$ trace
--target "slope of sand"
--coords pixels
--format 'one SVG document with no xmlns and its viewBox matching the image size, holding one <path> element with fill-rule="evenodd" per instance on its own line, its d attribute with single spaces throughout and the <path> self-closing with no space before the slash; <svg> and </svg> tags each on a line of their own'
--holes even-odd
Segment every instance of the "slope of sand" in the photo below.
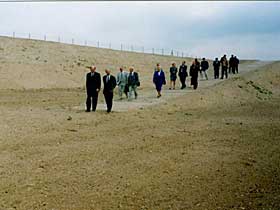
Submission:
<svg viewBox="0 0 280 210">
<path fill-rule="evenodd" d="M 250 61 L 242 64 L 241 73 L 226 81 L 200 81 L 198 91 L 188 90 L 170 92 L 165 87 L 163 96 L 159 101 L 154 100 L 154 90 L 150 82 L 143 79 L 143 85 L 139 91 L 142 99 L 132 102 L 136 108 L 130 107 L 130 104 L 123 106 L 116 99 L 113 113 L 107 114 L 100 109 L 95 113 L 85 113 L 83 109 L 85 95 L 80 83 L 73 77 L 74 85 L 67 89 L 57 89 L 44 80 L 35 85 L 26 78 L 25 82 L 15 80 L 9 83 L 13 88 L 8 90 L 5 85 L 0 91 L 0 194 L 0 209 L 20 209 L 95 210 L 122 209 L 126 210 L 139 209 L 155 210 L 174 209 L 271 209 L 276 210 L 280 209 L 280 144 L 280 70 L 280 62 L 268 63 Z M 1 64 L 1 71 L 5 69 L 2 65 L 13 66 L 13 54 L 5 53 L 6 59 Z M 146 64 L 144 59 L 135 57 L 133 62 L 152 67 L 158 60 L 150 60 Z M 70 51 L 65 51 L 66 56 L 75 56 L 74 48 L 70 46 L 62 46 Z M 33 67 L 32 63 L 22 58 L 14 61 L 25 63 Z M 142 77 L 151 78 L 151 73 L 141 72 Z M 15 45 L 30 44 L 19 39 Z M 147 103 L 138 107 L 138 103 L 146 103 L 144 95 L 150 97 Z M 81 68 L 76 75 L 84 75 L 85 71 Z M 68 84 L 70 76 L 61 78 Z M 100 107 L 104 98 L 100 94 Z M 39 89 L 42 84 L 49 89 Z M 56 57 L 46 53 L 50 57 L 55 61 Z M 47 50 L 46 46 L 37 50 Z M 63 47 L 53 47 L 57 50 Z M 166 60 L 166 67 L 170 64 Z M 65 73 L 57 72 L 61 76 Z"/>
<path fill-rule="evenodd" d="M 184 59 L 189 67 L 193 59 L 168 56 L 164 56 L 111 50 L 57 43 L 23 39 L 15 39 L 4 37 L 0 37 L 0 89 L 13 89 L 17 90 L 47 88 L 84 88 L 85 78 L 85 74 L 89 71 L 85 67 L 93 64 L 97 66 L 97 69 L 103 76 L 105 68 L 111 69 L 113 74 L 117 73 L 120 66 L 124 66 L 127 70 L 129 66 L 133 65 L 140 75 L 144 87 L 152 87 L 151 79 L 155 65 L 160 62 L 168 77 L 169 68 L 172 62 L 176 62 L 178 67 Z M 253 61 L 241 61 L 246 65 L 251 64 Z M 209 68 L 212 69 L 211 63 Z"/>
<path fill-rule="evenodd" d="M 50 88 L 75 88 L 84 86 L 85 74 L 88 71 L 85 67 L 93 64 L 97 66 L 98 71 L 103 75 L 105 68 L 110 68 L 115 75 L 121 65 L 127 68 L 132 64 L 140 74 L 145 73 L 142 76 L 143 81 L 151 82 L 151 76 L 146 77 L 146 72 L 152 73 L 157 62 L 161 63 L 164 69 L 168 69 L 173 61 L 178 63 L 182 63 L 182 58 L 167 56 L 151 55 L 147 54 L 127 52 L 89 47 L 71 45 L 40 41 L 0 37 L 0 89 L 27 89 Z M 190 58 L 184 58 L 188 63 L 191 62 Z"/>
</svg>

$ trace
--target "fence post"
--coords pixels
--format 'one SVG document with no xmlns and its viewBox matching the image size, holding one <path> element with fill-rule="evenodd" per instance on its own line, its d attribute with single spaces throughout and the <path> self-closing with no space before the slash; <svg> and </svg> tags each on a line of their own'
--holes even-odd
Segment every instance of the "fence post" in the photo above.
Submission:
<svg viewBox="0 0 280 210">
<path fill-rule="evenodd" d="M 99 48 L 99 40 L 97 43 L 97 47 Z"/>
<path fill-rule="evenodd" d="M 111 43 L 109 43 L 109 49 L 111 49 Z"/>
<path fill-rule="evenodd" d="M 123 45 L 121 43 L 121 52 L 123 49 Z"/>
<path fill-rule="evenodd" d="M 182 51 L 182 59 L 184 57 L 184 53 Z"/>
<path fill-rule="evenodd" d="M 74 44 L 74 39 L 72 37 L 72 44 Z"/>
<path fill-rule="evenodd" d="M 162 55 L 164 55 L 164 49 L 162 49 Z"/>
<path fill-rule="evenodd" d="M 171 56 L 174 56 L 173 49 L 171 51 Z"/>
<path fill-rule="evenodd" d="M 154 48 L 152 48 L 152 53 L 154 56 Z"/>
<path fill-rule="evenodd" d="M 46 35 L 44 35 L 44 41 L 46 41 Z"/>
<path fill-rule="evenodd" d="M 133 51 L 133 46 L 131 44 L 131 51 Z"/>
<path fill-rule="evenodd" d="M 179 57 L 179 52 L 177 50 L 177 57 Z"/>
<path fill-rule="evenodd" d="M 58 41 L 60 44 L 60 36 L 58 36 Z"/>
<path fill-rule="evenodd" d="M 13 32 L 13 38 L 15 38 L 15 32 Z"/>
<path fill-rule="evenodd" d="M 31 39 L 31 35 L 30 32 L 28 37 L 30 38 L 28 39 Z"/>
<path fill-rule="evenodd" d="M 85 40 L 85 46 L 87 46 L 87 40 Z"/>
</svg>

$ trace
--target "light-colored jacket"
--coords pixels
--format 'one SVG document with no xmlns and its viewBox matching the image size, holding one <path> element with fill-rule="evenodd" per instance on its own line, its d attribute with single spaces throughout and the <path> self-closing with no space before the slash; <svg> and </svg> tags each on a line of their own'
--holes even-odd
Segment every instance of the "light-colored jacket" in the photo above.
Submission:
<svg viewBox="0 0 280 210">
<path fill-rule="evenodd" d="M 117 85 L 126 85 L 127 83 L 128 77 L 128 73 L 123 71 L 124 72 L 119 72 L 117 75 Z"/>
</svg>

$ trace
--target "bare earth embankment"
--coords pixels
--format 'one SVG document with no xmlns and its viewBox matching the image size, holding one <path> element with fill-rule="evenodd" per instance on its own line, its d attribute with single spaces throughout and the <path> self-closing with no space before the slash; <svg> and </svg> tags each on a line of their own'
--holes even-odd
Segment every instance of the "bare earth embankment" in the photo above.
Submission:
<svg viewBox="0 0 280 210">
<path fill-rule="evenodd" d="M 242 62 L 240 70 L 245 72 L 226 81 L 200 81 L 198 91 L 188 90 L 171 92 L 165 89 L 161 100 L 154 99 L 154 90 L 150 82 L 154 63 L 161 62 L 166 70 L 172 60 L 180 63 L 182 59 L 178 58 L 126 53 L 86 48 L 40 42 L 35 44 L 31 41 L 0 38 L 1 51 L 0 76 L 1 85 L 0 96 L 0 209 L 16 209 L 97 210 L 120 209 L 129 210 L 212 209 L 249 209 L 276 210 L 280 209 L 280 78 L 280 62 L 268 63 L 253 61 Z M 113 61 L 114 73 L 121 62 L 118 58 L 125 57 L 123 61 L 127 66 L 136 63 L 142 77 L 139 102 L 135 101 L 131 103 L 115 101 L 115 111 L 109 115 L 99 109 L 96 113 L 85 113 L 83 107 L 85 96 L 83 87 L 85 71 L 83 67 L 65 62 L 73 56 L 74 60 L 78 57 L 89 60 L 98 57 L 96 63 L 101 66 L 99 71 Z M 36 77 L 30 78 L 31 73 L 38 71 Z M 24 59 L 27 55 L 36 59 Z M 60 49 L 65 50 L 64 54 L 58 53 Z M 14 71 L 14 80 L 9 75 Z M 103 100 L 100 93 L 100 108 Z M 25 52 L 18 52 L 24 46 Z M 82 50 L 87 52 L 81 56 Z M 44 61 L 47 56 L 49 61 Z M 32 49 L 33 44 L 36 50 Z"/>
</svg>

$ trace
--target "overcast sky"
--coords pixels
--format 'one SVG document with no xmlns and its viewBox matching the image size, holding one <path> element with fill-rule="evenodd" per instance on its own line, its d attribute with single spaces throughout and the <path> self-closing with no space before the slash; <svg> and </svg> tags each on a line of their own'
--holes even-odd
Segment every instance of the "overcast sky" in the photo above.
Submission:
<svg viewBox="0 0 280 210">
<path fill-rule="evenodd" d="M 241 58 L 275 60 L 280 60 L 280 2 L 200 2 L 173 2 L 68 2 L 6 3 L 0 2 L 0 35 L 10 35 L 15 31 L 17 35 L 27 37 L 29 32 L 34 37 L 42 38 L 46 33 L 48 39 L 57 40 L 59 35 L 62 41 L 71 42 L 72 36 L 76 42 L 84 43 L 86 39 L 89 44 L 95 44 L 100 40 L 100 45 L 109 46 L 109 42 L 113 48 L 120 48 L 121 43 L 141 49 L 144 45 L 146 50 L 166 48 L 166 52 L 171 49 L 183 51 L 189 55 L 212 58 L 225 54 L 235 54 Z"/>
</svg>

